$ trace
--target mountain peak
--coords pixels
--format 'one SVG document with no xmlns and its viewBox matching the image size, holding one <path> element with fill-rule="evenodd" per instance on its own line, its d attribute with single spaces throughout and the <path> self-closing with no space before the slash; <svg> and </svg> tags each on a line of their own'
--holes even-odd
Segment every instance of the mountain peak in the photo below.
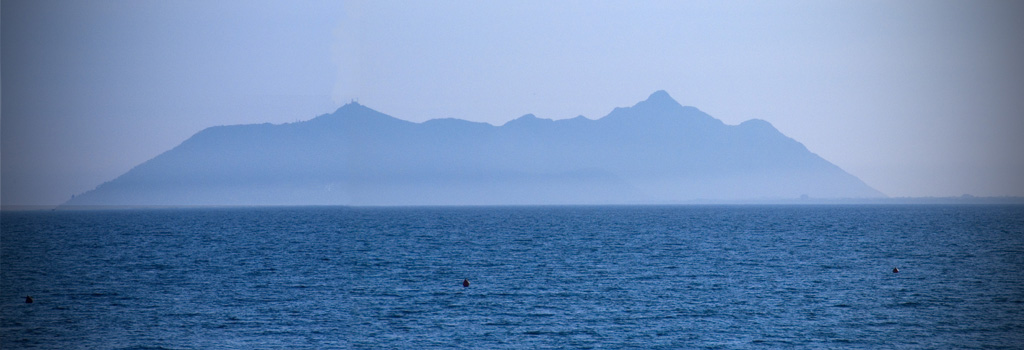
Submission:
<svg viewBox="0 0 1024 350">
<path fill-rule="evenodd" d="M 340 107 L 336 110 L 336 114 L 338 112 L 351 111 L 362 110 L 366 110 L 370 109 L 370 108 L 360 104 L 356 101 L 352 101 Z"/>
<path fill-rule="evenodd" d="M 658 90 L 651 94 L 644 102 L 651 102 L 658 103 L 669 102 L 678 103 L 664 90 Z"/>
<path fill-rule="evenodd" d="M 525 114 L 525 115 L 505 123 L 504 126 L 527 125 L 535 125 L 538 123 L 542 123 L 553 122 L 549 119 L 538 118 L 533 114 Z"/>
<path fill-rule="evenodd" d="M 664 90 L 658 90 L 653 93 L 645 100 L 637 103 L 631 107 L 617 107 L 608 115 L 604 118 L 611 118 L 608 120 L 633 120 L 637 118 L 646 119 L 652 118 L 664 120 L 667 118 L 674 118 L 686 113 L 691 107 L 684 107 L 676 101 Z M 702 117 L 698 119 L 714 119 L 709 116 Z"/>
<path fill-rule="evenodd" d="M 651 94 L 647 99 L 636 104 L 634 107 L 640 107 L 644 109 L 651 109 L 663 111 L 673 110 L 683 107 L 664 90 L 658 90 Z"/>
</svg>

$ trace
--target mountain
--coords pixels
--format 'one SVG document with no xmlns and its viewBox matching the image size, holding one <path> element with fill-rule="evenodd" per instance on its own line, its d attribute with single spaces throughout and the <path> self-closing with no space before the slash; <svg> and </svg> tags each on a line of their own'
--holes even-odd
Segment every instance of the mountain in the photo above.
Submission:
<svg viewBox="0 0 1024 350">
<path fill-rule="evenodd" d="M 178 146 L 73 199 L 65 205 L 448 205 L 672 203 L 698 201 L 755 201 L 796 199 L 802 196 L 817 198 L 873 198 L 885 196 L 845 171 L 807 150 L 802 144 L 781 134 L 768 122 L 756 119 L 729 126 L 693 107 L 683 107 L 662 90 L 631 107 L 614 109 L 608 116 L 595 120 L 579 117 L 563 120 L 546 120 L 528 114 L 499 126 L 454 119 L 437 119 L 417 124 L 391 117 L 357 103 L 346 104 L 333 113 L 302 122 L 277 125 L 265 124 L 212 127 L 199 132 Z"/>
</svg>

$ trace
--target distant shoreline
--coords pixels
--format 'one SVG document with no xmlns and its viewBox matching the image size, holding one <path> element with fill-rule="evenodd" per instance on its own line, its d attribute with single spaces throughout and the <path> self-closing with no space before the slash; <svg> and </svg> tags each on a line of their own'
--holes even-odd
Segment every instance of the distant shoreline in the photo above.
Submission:
<svg viewBox="0 0 1024 350">
<path fill-rule="evenodd" d="M 862 199 L 779 199 L 761 200 L 723 201 L 701 200 L 675 203 L 682 205 L 811 205 L 1024 205 L 1024 196 L 984 196 L 962 195 L 960 196 L 896 196 L 892 198 Z"/>
<path fill-rule="evenodd" d="M 208 209 L 225 208 L 264 208 L 337 207 L 370 208 L 437 207 L 542 207 L 547 206 L 554 207 L 589 206 L 593 207 L 606 206 L 680 206 L 725 205 L 831 205 L 1024 205 L 1024 197 L 1012 196 L 988 197 L 960 196 L 958 197 L 901 197 L 879 198 L 809 198 L 746 200 L 694 200 L 660 203 L 619 203 L 597 204 L 498 204 L 476 205 L 346 205 L 343 204 L 331 205 L 312 204 L 308 205 L 121 205 L 70 206 L 58 205 L 12 205 L 0 206 L 0 211 L 10 212 L 27 211 L 55 211 L 116 210 L 174 209 L 181 208 Z"/>
</svg>

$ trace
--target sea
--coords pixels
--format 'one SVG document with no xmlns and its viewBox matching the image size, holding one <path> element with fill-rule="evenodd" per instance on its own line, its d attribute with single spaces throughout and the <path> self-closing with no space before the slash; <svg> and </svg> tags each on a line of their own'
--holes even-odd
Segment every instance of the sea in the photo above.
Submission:
<svg viewBox="0 0 1024 350">
<path fill-rule="evenodd" d="M 676 206 L 367 207 L 164 208 L 115 210 L 4 211 L 0 217 L 0 349 L 536 349 L 540 348 L 665 349 L 1024 349 L 1024 205 L 682 205 Z"/>
</svg>

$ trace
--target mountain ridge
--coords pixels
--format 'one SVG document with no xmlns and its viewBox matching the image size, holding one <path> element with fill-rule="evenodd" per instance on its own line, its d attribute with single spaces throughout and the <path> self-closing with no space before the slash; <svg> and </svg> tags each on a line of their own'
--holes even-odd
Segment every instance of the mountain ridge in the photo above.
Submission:
<svg viewBox="0 0 1024 350">
<path fill-rule="evenodd" d="M 682 202 L 696 200 L 761 200 L 769 198 L 873 198 L 885 196 L 780 132 L 767 121 L 752 119 L 737 125 L 727 125 L 696 108 L 681 105 L 661 89 L 631 107 L 620 107 L 601 118 L 541 119 L 529 113 L 499 126 L 444 117 L 416 123 L 399 119 L 354 102 L 307 121 L 276 125 L 266 123 L 211 127 L 200 131 L 176 147 L 87 192 L 73 198 L 65 205 L 293 205 L 318 204 L 366 205 L 592 204 L 625 204 Z"/>
</svg>

